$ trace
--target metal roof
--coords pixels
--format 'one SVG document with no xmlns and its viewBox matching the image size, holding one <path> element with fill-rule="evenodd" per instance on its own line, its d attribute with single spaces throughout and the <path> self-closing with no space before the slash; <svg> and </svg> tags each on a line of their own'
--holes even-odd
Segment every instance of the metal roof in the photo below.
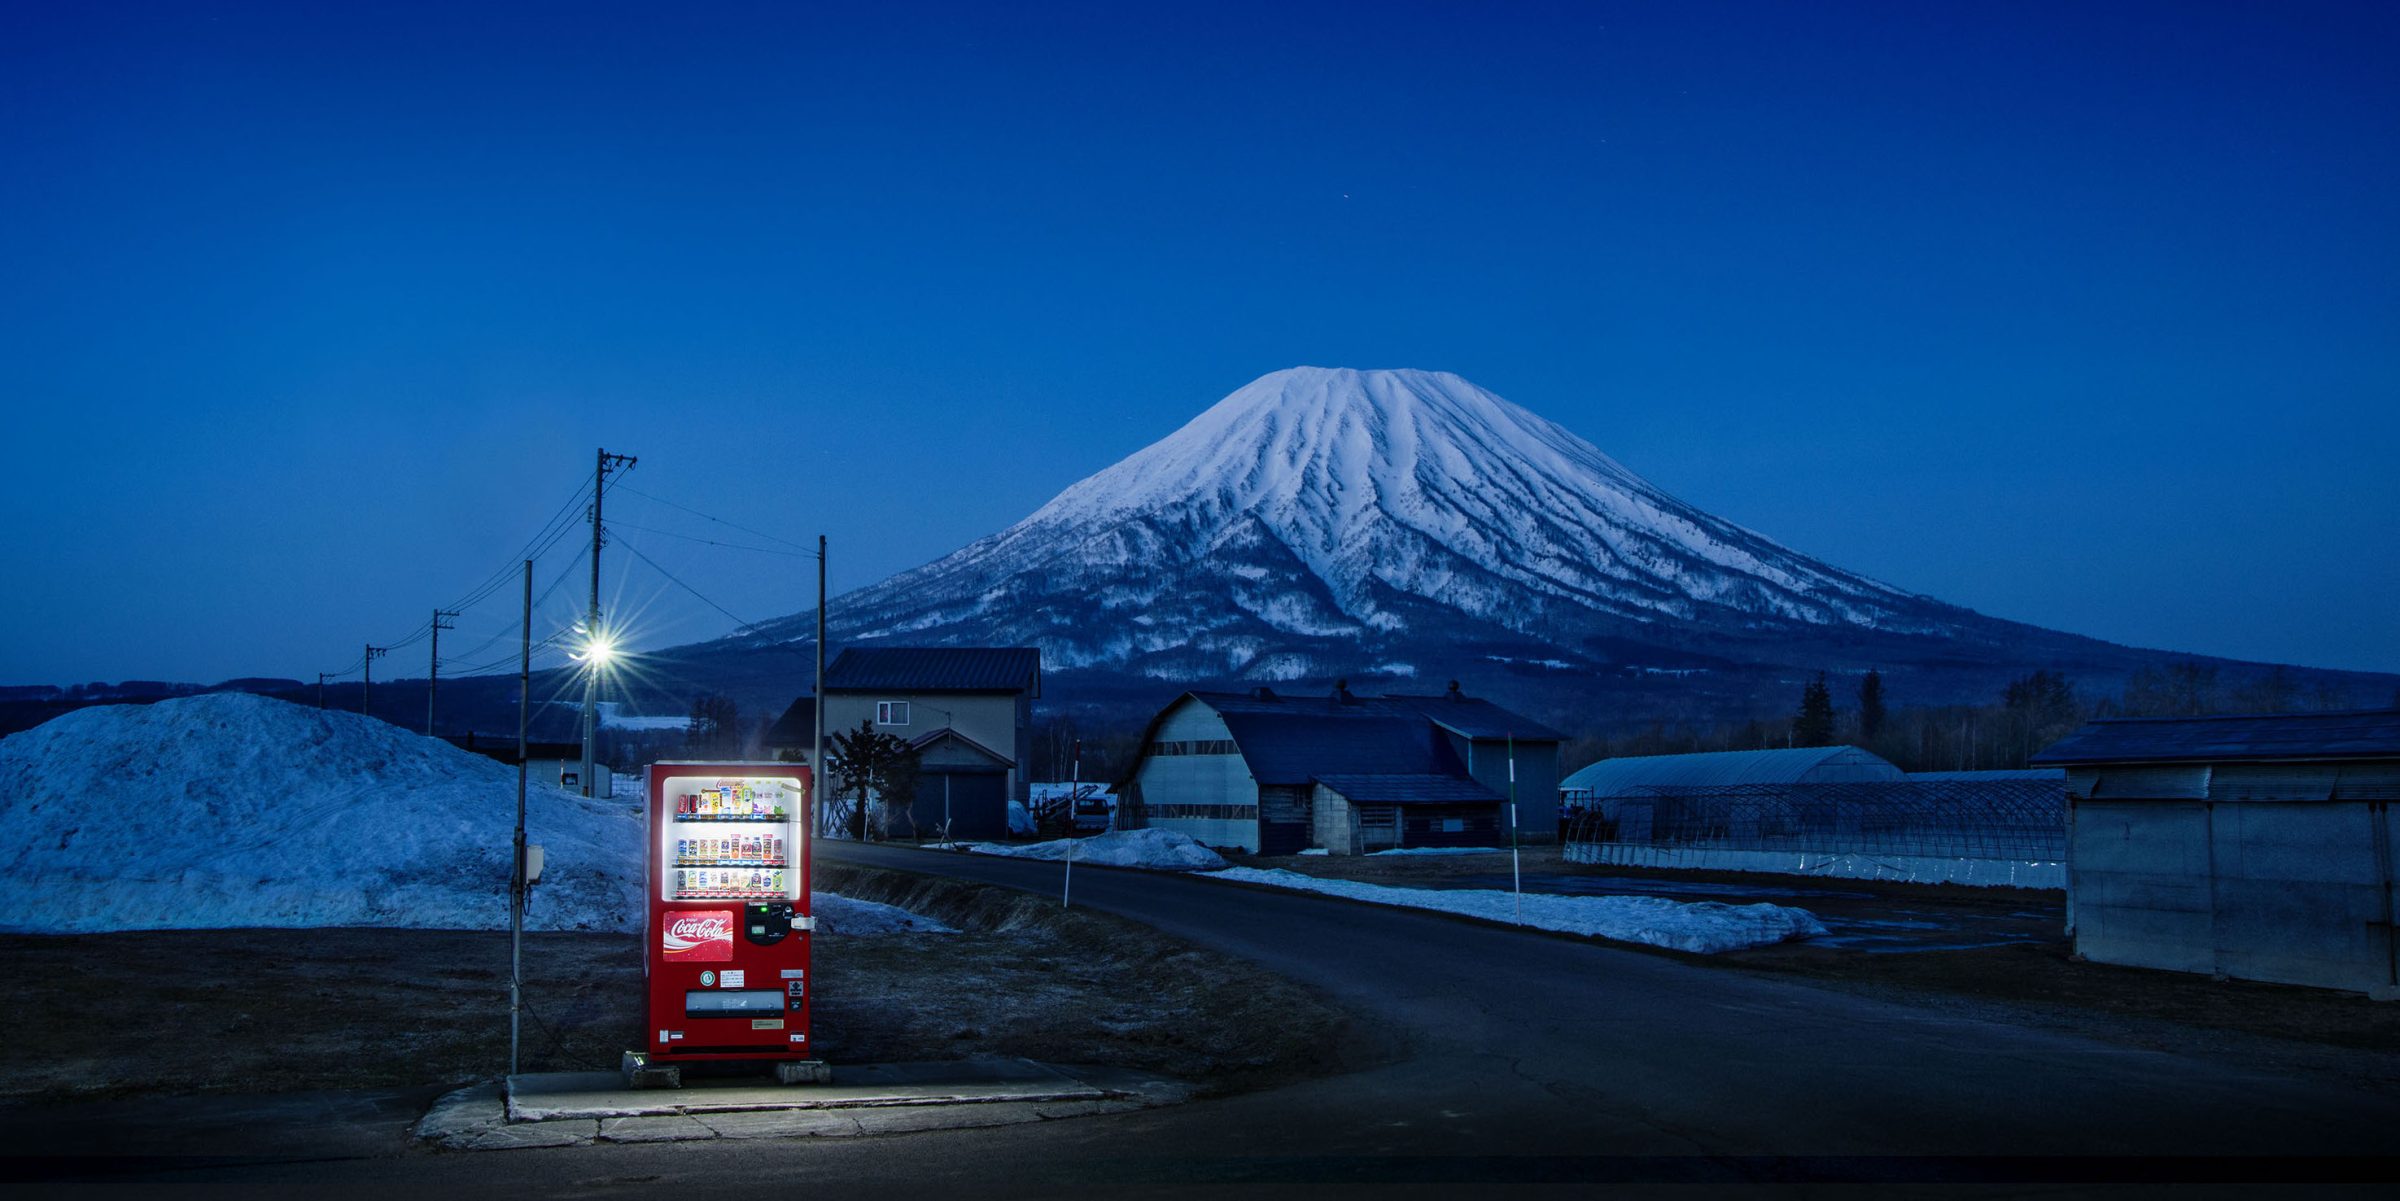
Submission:
<svg viewBox="0 0 2400 1201">
<path fill-rule="evenodd" d="M 766 746 L 798 746 L 814 744 L 815 697 L 805 695 L 795 700 L 779 719 L 772 724 L 761 739 Z"/>
<path fill-rule="evenodd" d="M 1899 767 L 1858 747 L 1837 746 L 1619 757 L 1600 760 L 1565 777 L 1560 788 L 1586 790 L 1594 797 L 1626 795 L 1636 788 L 1779 784 L 1820 781 L 1897 780 L 1904 776 Z"/>
<path fill-rule="evenodd" d="M 1502 800 L 1499 794 L 1471 779 L 1435 774 L 1334 774 L 1319 776 L 1316 781 L 1354 803 L 1377 804 L 1423 804 L 1496 803 Z"/>
<path fill-rule="evenodd" d="M 2034 781 L 2063 781 L 2066 771 L 2062 768 L 2035 768 L 2027 769 L 1915 772 L 1906 773 L 1906 781 L 1934 783 L 2025 780 Z"/>
<path fill-rule="evenodd" d="M 825 691 L 948 692 L 1039 692 L 1040 650 L 1032 647 L 856 647 L 844 650 L 825 670 Z"/>
<path fill-rule="evenodd" d="M 1259 695 L 1255 692 L 1197 692 L 1191 693 L 1222 714 L 1243 713 L 1298 716 L 1315 715 L 1343 718 L 1405 718 L 1431 722 L 1474 741 L 1499 740 L 1512 736 L 1522 742 L 1563 741 L 1565 736 L 1554 729 L 1485 700 L 1456 693 L 1433 696 L 1390 695 L 1369 697 L 1349 694 L 1304 696 Z"/>
<path fill-rule="evenodd" d="M 1323 711 L 1291 713 L 1219 710 L 1252 776 L 1261 785 L 1303 785 L 1325 774 L 1465 774 L 1464 766 L 1431 724 L 1416 715 L 1336 714 Z M 1208 696 L 1195 694 L 1205 704 Z"/>
<path fill-rule="evenodd" d="M 950 727 L 943 727 L 920 736 L 908 743 L 910 749 L 921 755 L 938 743 L 948 741 L 959 743 L 975 753 L 1002 767 L 1015 767 L 1015 760 L 992 749 Z"/>
<path fill-rule="evenodd" d="M 2293 714 L 2111 719 L 2092 721 L 2031 758 L 2036 764 L 2061 764 L 2270 760 L 2400 759 L 2400 708 Z"/>
</svg>

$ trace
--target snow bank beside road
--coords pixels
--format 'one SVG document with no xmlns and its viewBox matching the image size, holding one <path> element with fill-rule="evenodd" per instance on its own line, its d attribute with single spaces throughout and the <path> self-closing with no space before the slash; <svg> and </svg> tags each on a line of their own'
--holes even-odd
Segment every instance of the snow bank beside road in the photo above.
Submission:
<svg viewBox="0 0 2400 1201">
<path fill-rule="evenodd" d="M 1826 934 L 1826 927 L 1806 910 L 1764 903 L 1737 906 L 1713 902 L 1680 902 L 1657 897 L 1623 896 L 1568 896 L 1528 893 L 1523 896 L 1524 925 L 1532 928 L 1607 938 L 1696 953 L 1717 953 Z M 1320 893 L 1373 903 L 1453 913 L 1513 924 L 1517 914 L 1517 896 L 1506 891 L 1413 889 L 1313 877 L 1281 869 L 1226 868 L 1209 877 Z"/>
<path fill-rule="evenodd" d="M 819 933 L 839 937 L 858 937 L 910 933 L 955 934 L 958 930 L 945 924 L 893 905 L 857 899 L 826 891 L 811 891 L 812 912 L 819 924 Z"/>
<path fill-rule="evenodd" d="M 1063 860 L 1071 848 L 1075 862 L 1091 865 L 1181 871 L 1212 871 L 1226 867 L 1225 859 L 1185 835 L 1161 829 L 1147 828 L 1021 845 L 986 843 L 968 844 L 963 848 L 973 853 L 1045 860 Z"/>
<path fill-rule="evenodd" d="M 86 708 L 0 741 L 0 924 L 17 931 L 59 933 L 138 929 L 342 926 L 504 929 L 517 769 L 377 720 L 242 694 L 211 694 L 153 704 Z M 535 929 L 626 929 L 640 926 L 640 822 L 621 801 L 582 798 L 538 783 L 528 788 L 528 839 L 545 847 L 547 867 L 527 913 Z"/>
<path fill-rule="evenodd" d="M 1698 953 L 1714 953 L 1826 934 L 1826 928 L 1806 910 L 1764 903 L 1737 906 L 1714 902 L 1684 902 L 1649 896 L 1571 896 L 1525 894 L 1524 920 L 1527 927 L 1600 937 Z M 1455 913 L 1507 923 L 1516 921 L 1517 903 L 1513 893 L 1494 890 L 1447 890 L 1402 888 L 1309 876 L 1291 871 L 1229 867 L 1219 855 L 1184 835 L 1159 829 L 1144 829 L 1027 845 L 965 844 L 958 848 L 976 853 L 1057 861 L 1072 847 L 1077 863 L 1206 873 L 1203 878 L 1229 880 L 1325 894 L 1381 904 Z"/>
</svg>

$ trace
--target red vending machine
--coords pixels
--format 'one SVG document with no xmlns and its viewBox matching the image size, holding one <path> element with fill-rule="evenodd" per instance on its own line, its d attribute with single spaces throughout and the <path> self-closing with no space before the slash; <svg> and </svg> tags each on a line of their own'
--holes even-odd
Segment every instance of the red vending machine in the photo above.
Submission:
<svg viewBox="0 0 2400 1201">
<path fill-rule="evenodd" d="M 811 934 L 809 875 L 813 780 L 809 768 L 787 763 L 657 763 L 646 770 L 649 902 L 646 929 L 646 1050 L 629 1058 L 628 1071 L 704 1061 L 775 1061 L 779 1077 L 789 1082 L 827 1078 L 810 1045 L 808 976 Z"/>
</svg>

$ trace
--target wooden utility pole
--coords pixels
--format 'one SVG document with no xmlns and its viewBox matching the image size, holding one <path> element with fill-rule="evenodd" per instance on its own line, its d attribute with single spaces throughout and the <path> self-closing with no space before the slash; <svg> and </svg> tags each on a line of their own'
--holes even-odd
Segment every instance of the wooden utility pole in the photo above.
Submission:
<svg viewBox="0 0 2400 1201">
<path fill-rule="evenodd" d="M 584 665 L 584 694 L 582 714 L 581 792 L 586 797 L 594 796 L 595 740 L 597 725 L 597 683 L 602 664 L 589 657 L 589 649 L 602 641 L 600 601 L 600 554 L 603 544 L 602 506 L 608 474 L 617 464 L 629 468 L 637 461 L 633 456 L 613 455 L 601 447 L 596 454 L 595 491 L 591 507 L 591 548 L 589 600 L 586 623 L 586 659 Z"/>
<path fill-rule="evenodd" d="M 455 612 L 437 609 L 432 611 L 431 628 L 431 648 L 429 653 L 428 700 L 428 714 L 425 733 L 429 737 L 435 736 L 436 707 L 436 696 L 438 685 L 439 658 L 438 654 L 439 634 L 444 629 L 455 628 L 445 623 L 459 615 Z"/>
<path fill-rule="evenodd" d="M 372 663 L 374 659 L 382 656 L 386 653 L 386 649 L 367 644 L 364 648 L 362 663 L 362 695 L 360 712 L 364 715 L 369 713 L 369 695 L 371 691 Z"/>
<path fill-rule="evenodd" d="M 828 778 L 824 757 L 824 687 L 826 620 L 826 537 L 820 533 L 816 557 L 818 564 L 818 598 L 815 645 L 815 702 L 813 706 L 813 740 L 810 764 L 813 787 L 821 796 Z M 810 843 L 812 857 L 814 839 Z"/>
<path fill-rule="evenodd" d="M 520 661 L 520 705 L 515 820 L 512 842 L 512 877 L 510 887 L 511 934 L 510 1027 L 510 1075 L 518 1074 L 520 1067 L 520 1024 L 522 983 L 521 952 L 523 918 L 526 896 L 526 811 L 530 673 L 530 619 L 532 604 L 533 560 L 524 561 L 524 571 Z"/>
</svg>

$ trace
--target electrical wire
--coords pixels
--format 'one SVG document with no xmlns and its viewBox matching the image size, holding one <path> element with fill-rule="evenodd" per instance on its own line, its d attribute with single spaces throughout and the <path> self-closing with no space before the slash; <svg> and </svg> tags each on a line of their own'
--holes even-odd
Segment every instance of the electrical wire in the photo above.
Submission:
<svg viewBox="0 0 2400 1201">
<path fill-rule="evenodd" d="M 558 574 L 544 590 L 535 598 L 533 605 L 537 609 L 547 603 L 578 567 L 582 566 L 581 558 L 589 550 L 590 544 L 587 540 L 583 549 L 568 559 Z M 520 632 L 516 630 L 504 629 L 475 647 L 456 656 L 460 660 L 470 659 L 482 654 L 501 639 Z"/>
<path fill-rule="evenodd" d="M 814 552 L 790 551 L 725 542 L 646 526 L 611 521 L 608 525 L 609 529 L 625 528 L 720 547 L 782 556 L 812 559 L 816 557 Z"/>
<path fill-rule="evenodd" d="M 813 547 L 745 526 L 627 486 L 625 490 L 633 494 L 754 536 L 791 547 L 809 557 L 814 557 L 818 551 Z"/>
<path fill-rule="evenodd" d="M 736 615 L 679 578 L 642 552 L 635 545 L 620 537 L 617 542 L 642 562 L 688 593 L 735 622 L 745 632 L 752 632 L 759 628 L 759 623 L 750 622 Z"/>
<path fill-rule="evenodd" d="M 454 675 L 462 678 L 472 676 L 519 661 L 519 655 L 513 654 L 504 658 L 473 666 L 451 669 Z M 555 647 L 568 637 L 571 631 L 562 630 L 531 644 L 530 650 L 532 655 L 537 657 L 546 651 Z M 546 667 L 540 670 L 551 670 Z"/>
</svg>

